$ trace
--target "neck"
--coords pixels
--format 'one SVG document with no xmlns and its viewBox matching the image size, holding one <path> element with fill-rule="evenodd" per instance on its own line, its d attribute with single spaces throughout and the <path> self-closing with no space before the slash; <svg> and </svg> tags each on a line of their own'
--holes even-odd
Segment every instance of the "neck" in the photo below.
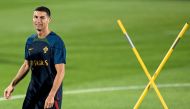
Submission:
<svg viewBox="0 0 190 109">
<path fill-rule="evenodd" d="M 50 30 L 48 29 L 44 30 L 39 30 L 41 31 L 37 30 L 38 38 L 45 38 L 50 32 Z"/>
</svg>

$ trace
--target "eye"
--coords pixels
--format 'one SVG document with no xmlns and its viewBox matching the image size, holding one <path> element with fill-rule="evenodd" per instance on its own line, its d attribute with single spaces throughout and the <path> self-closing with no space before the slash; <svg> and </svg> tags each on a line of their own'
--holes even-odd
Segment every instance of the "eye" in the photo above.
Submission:
<svg viewBox="0 0 190 109">
<path fill-rule="evenodd" d="M 39 18 L 44 19 L 45 19 L 45 16 L 42 16 Z"/>
<path fill-rule="evenodd" d="M 34 16 L 34 18 L 38 18 L 38 16 Z"/>
</svg>

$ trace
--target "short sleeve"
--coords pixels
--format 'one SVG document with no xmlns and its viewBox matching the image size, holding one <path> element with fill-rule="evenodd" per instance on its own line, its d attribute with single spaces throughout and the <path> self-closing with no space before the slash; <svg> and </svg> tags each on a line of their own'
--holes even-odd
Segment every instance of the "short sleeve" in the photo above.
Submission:
<svg viewBox="0 0 190 109">
<path fill-rule="evenodd" d="M 25 59 L 28 60 L 29 60 L 29 56 L 28 49 L 28 45 L 26 41 L 25 48 Z"/>
<path fill-rule="evenodd" d="M 58 40 L 56 44 L 55 43 L 54 52 L 54 58 L 53 56 L 54 60 L 54 64 L 59 64 L 63 63 L 66 64 L 66 50 L 64 42 L 62 40 Z"/>
</svg>

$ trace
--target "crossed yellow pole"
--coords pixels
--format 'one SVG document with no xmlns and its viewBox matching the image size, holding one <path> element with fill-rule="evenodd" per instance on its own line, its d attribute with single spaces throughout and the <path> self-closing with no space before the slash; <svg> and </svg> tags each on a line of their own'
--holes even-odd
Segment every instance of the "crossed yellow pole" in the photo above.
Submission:
<svg viewBox="0 0 190 109">
<path fill-rule="evenodd" d="M 138 109 L 138 108 L 142 102 L 147 93 L 150 88 L 151 83 L 153 87 L 157 94 L 157 95 L 161 102 L 164 109 L 168 109 L 168 108 L 163 98 L 154 81 L 155 81 L 156 78 L 159 74 L 164 65 L 172 53 L 179 40 L 180 40 L 189 27 L 189 25 L 187 22 L 185 25 L 174 42 L 164 58 L 161 63 L 158 67 L 155 73 L 151 79 L 151 77 L 144 63 L 137 50 L 132 42 L 123 25 L 121 21 L 119 20 L 118 19 L 118 24 L 128 40 L 131 46 L 133 51 L 139 62 L 145 73 L 149 80 L 149 82 L 145 89 L 141 95 L 141 96 L 134 107 L 134 109 Z"/>
<path fill-rule="evenodd" d="M 124 34 L 125 34 L 131 46 L 133 51 L 139 62 L 145 73 L 149 80 L 151 80 L 151 76 L 148 71 L 147 68 L 144 63 L 137 50 L 131 40 L 125 29 L 120 20 L 117 21 Z M 168 108 L 164 100 L 157 87 L 155 83 L 153 81 L 153 87 L 155 90 L 162 104 L 165 109 L 169 109 Z"/>
</svg>

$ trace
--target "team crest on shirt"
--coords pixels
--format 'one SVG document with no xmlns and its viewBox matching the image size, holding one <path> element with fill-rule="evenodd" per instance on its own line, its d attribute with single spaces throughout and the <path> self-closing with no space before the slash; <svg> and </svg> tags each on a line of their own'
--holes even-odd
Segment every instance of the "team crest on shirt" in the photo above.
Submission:
<svg viewBox="0 0 190 109">
<path fill-rule="evenodd" d="M 47 53 L 48 49 L 48 47 L 46 45 L 43 49 L 44 53 Z"/>
</svg>

